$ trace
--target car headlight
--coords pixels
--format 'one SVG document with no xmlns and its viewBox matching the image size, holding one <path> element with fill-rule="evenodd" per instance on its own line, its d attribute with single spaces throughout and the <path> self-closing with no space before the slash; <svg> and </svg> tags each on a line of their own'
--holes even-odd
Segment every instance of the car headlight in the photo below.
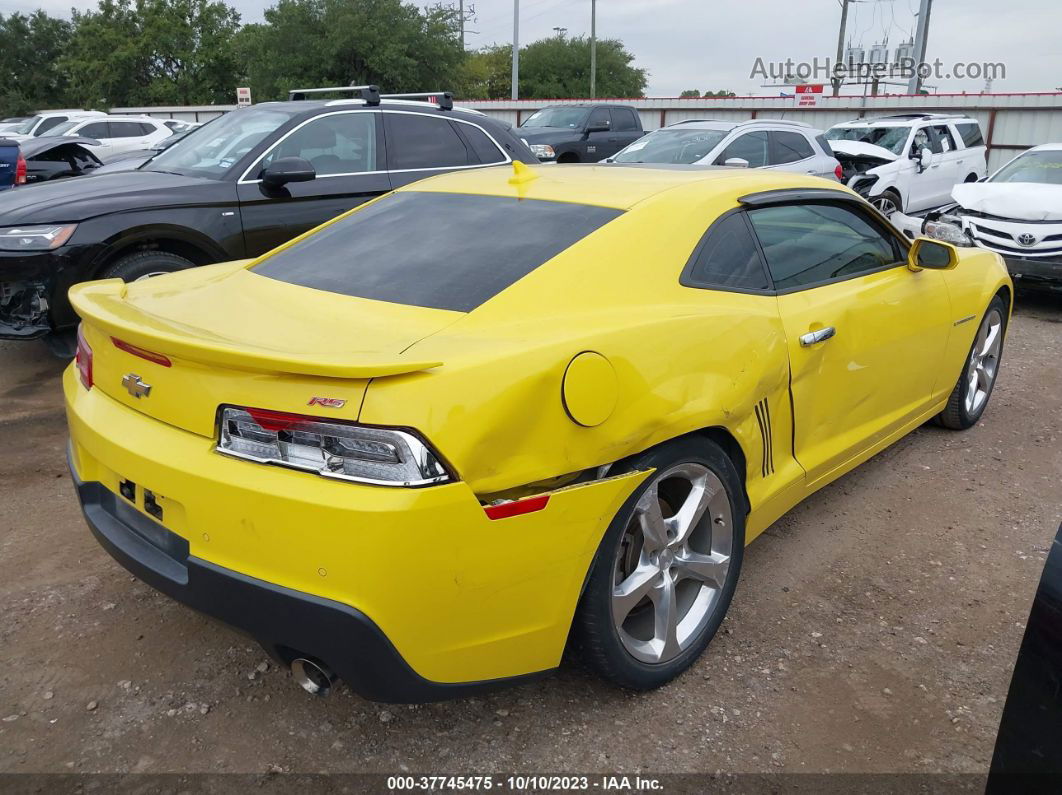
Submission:
<svg viewBox="0 0 1062 795">
<path fill-rule="evenodd" d="M 942 221 L 926 221 L 923 228 L 924 234 L 928 237 L 957 246 L 970 247 L 975 245 L 968 234 L 955 224 Z"/>
<path fill-rule="evenodd" d="M 388 486 L 419 486 L 447 482 L 451 478 L 439 457 L 412 432 L 253 408 L 226 407 L 222 409 L 217 452 L 261 463 L 278 464 L 332 478 Z"/>
<path fill-rule="evenodd" d="M 530 147 L 533 153 L 540 158 L 553 158 L 556 156 L 555 151 L 552 146 L 544 144 L 532 144 Z"/>
<path fill-rule="evenodd" d="M 63 245 L 71 236 L 76 228 L 77 224 L 65 225 L 43 225 L 0 228 L 0 250 L 13 251 L 38 251 L 55 249 Z"/>
</svg>

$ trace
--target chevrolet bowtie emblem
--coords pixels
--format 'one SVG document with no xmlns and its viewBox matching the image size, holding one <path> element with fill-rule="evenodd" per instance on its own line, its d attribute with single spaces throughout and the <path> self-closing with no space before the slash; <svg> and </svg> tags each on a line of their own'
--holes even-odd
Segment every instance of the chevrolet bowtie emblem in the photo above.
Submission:
<svg viewBox="0 0 1062 795">
<path fill-rule="evenodd" d="M 129 373 L 124 376 L 122 380 L 123 387 L 128 391 L 130 395 L 138 399 L 142 397 L 148 397 L 151 390 L 151 386 L 143 382 L 139 375 L 133 373 Z"/>
</svg>

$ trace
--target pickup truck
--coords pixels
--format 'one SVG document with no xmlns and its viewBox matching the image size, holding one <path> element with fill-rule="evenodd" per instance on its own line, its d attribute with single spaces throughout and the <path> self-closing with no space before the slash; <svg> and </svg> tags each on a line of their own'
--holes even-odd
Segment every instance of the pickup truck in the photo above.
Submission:
<svg viewBox="0 0 1062 795">
<path fill-rule="evenodd" d="M 25 161 L 21 159 L 20 147 L 18 142 L 0 137 L 0 191 L 4 191 L 24 182 L 26 175 Z"/>
<path fill-rule="evenodd" d="M 542 108 L 523 121 L 516 131 L 541 161 L 563 163 L 597 162 L 611 156 L 645 134 L 638 112 L 632 106 L 604 104 L 575 104 Z"/>
</svg>

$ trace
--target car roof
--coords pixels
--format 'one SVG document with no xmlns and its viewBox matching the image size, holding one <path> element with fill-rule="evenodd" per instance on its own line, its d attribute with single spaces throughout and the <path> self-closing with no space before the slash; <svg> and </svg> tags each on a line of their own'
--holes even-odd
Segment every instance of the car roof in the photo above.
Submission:
<svg viewBox="0 0 1062 795">
<path fill-rule="evenodd" d="M 739 128 L 755 128 L 759 126 L 767 127 L 788 128 L 814 135 L 823 132 L 803 122 L 780 119 L 770 119 L 758 118 L 747 120 L 739 121 L 708 119 L 691 119 L 679 121 L 659 129 L 676 129 L 683 128 L 721 130 L 730 130 Z"/>
<path fill-rule="evenodd" d="M 478 121 L 489 120 L 499 124 L 498 119 L 493 119 L 478 110 L 456 106 L 449 110 L 444 110 L 434 103 L 413 100 L 391 99 L 384 99 L 378 104 L 370 104 L 361 98 L 343 98 L 339 99 L 313 100 L 315 99 L 280 101 L 256 103 L 253 107 L 272 107 L 294 113 L 305 112 L 307 116 L 320 112 L 340 108 L 367 108 L 371 110 L 404 110 L 439 115 L 446 115 L 458 113 L 474 117 Z"/>
<path fill-rule="evenodd" d="M 1026 151 L 1028 152 L 1047 151 L 1062 151 L 1062 142 L 1058 142 L 1054 143 L 1047 143 L 1035 146 Z"/>
<path fill-rule="evenodd" d="M 977 123 L 977 120 L 967 116 L 943 114 L 897 114 L 899 115 L 862 118 L 836 124 L 834 127 L 849 128 L 876 127 L 910 127 L 917 123 L 942 123 L 946 122 L 963 123 Z"/>
<path fill-rule="evenodd" d="M 521 163 L 517 166 L 505 166 L 455 171 L 414 183 L 398 190 L 459 193 L 546 200 L 593 205 L 626 210 L 641 202 L 671 190 L 700 183 L 703 190 L 742 195 L 784 188 L 833 188 L 848 194 L 844 188 L 819 178 L 788 172 L 683 165 L 662 167 L 650 164 L 633 167 L 618 165 L 553 165 L 527 166 Z"/>
</svg>

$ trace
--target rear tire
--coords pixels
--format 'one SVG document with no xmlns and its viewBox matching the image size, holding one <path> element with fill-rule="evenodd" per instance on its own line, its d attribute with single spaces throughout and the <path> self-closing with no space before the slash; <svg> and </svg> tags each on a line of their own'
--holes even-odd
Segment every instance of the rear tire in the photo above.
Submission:
<svg viewBox="0 0 1062 795">
<path fill-rule="evenodd" d="M 99 278 L 120 278 L 124 281 L 131 282 L 161 274 L 174 272 L 194 267 L 194 263 L 185 258 L 167 251 L 152 250 L 131 253 L 117 260 L 105 269 Z"/>
<path fill-rule="evenodd" d="M 941 426 L 955 430 L 965 430 L 976 424 L 985 411 L 997 378 L 1007 323 L 1007 306 L 998 294 L 991 301 L 983 317 L 962 372 L 950 396 L 946 407 L 937 418 Z"/>
<path fill-rule="evenodd" d="M 572 153 L 564 153 L 557 159 L 557 163 L 561 164 L 576 163 L 581 162 L 578 156 Z"/>
<path fill-rule="evenodd" d="M 607 530 L 596 555 L 577 612 L 574 629 L 584 660 L 603 678 L 621 687 L 643 691 L 665 685 L 692 665 L 708 645 L 728 611 L 739 577 L 745 542 L 745 505 L 740 478 L 732 461 L 717 444 L 699 437 L 671 441 L 631 459 L 612 473 L 652 468 L 653 472 L 619 510 Z"/>
</svg>

